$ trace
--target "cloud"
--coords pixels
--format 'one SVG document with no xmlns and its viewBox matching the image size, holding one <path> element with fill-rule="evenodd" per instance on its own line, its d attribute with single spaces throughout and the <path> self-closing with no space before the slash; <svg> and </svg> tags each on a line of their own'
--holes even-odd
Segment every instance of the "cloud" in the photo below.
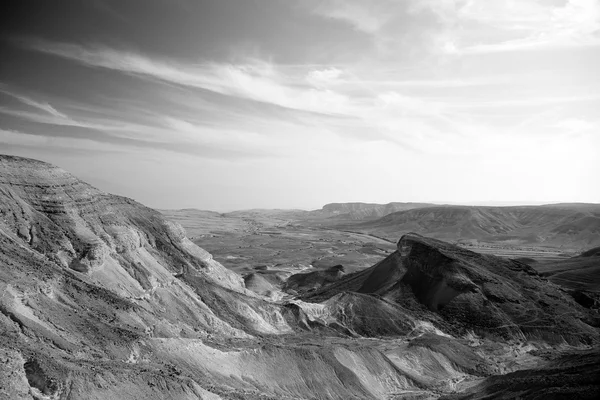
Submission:
<svg viewBox="0 0 600 400">
<path fill-rule="evenodd" d="M 29 111 L 17 110 L 0 106 L 0 113 L 33 122 L 52 125 L 77 127 L 97 130 L 102 131 L 122 131 L 131 130 L 132 126 L 125 125 L 111 121 L 107 121 L 104 123 L 76 120 L 63 114 L 59 115 L 47 115 L 30 112 Z"/>
<path fill-rule="evenodd" d="M 109 143 L 103 143 L 86 138 L 68 137 L 59 137 L 44 135 L 38 135 L 16 130 L 0 128 L 0 143 L 13 146 L 24 146 L 35 147 L 45 149 L 58 147 L 73 150 L 78 149 L 92 151 L 121 151 L 120 147 Z"/>
<path fill-rule="evenodd" d="M 314 14 L 324 18 L 345 22 L 357 31 L 361 32 L 369 36 L 373 45 L 370 49 L 360 49 L 360 53 L 364 55 L 368 53 L 372 57 L 390 60 L 422 59 L 429 56 L 436 47 L 440 33 L 446 30 L 451 23 L 442 13 L 436 12 L 442 3 L 450 3 L 445 0 L 438 0 L 434 7 L 425 6 L 426 0 L 374 0 L 370 1 L 356 0 L 307 0 L 304 4 Z"/>
<path fill-rule="evenodd" d="M 457 9 L 456 18 L 466 24 L 475 23 L 487 26 L 489 31 L 495 29 L 500 35 L 506 38 L 477 44 L 477 36 L 481 31 L 470 31 L 466 28 L 462 37 L 458 38 L 460 45 L 449 39 L 445 51 L 454 54 L 475 54 L 538 50 L 559 48 L 582 47 L 593 47 L 600 46 L 600 2 L 596 0 L 568 0 L 561 6 L 554 6 L 550 2 L 546 3 L 532 0 L 522 0 L 518 1 L 505 1 L 467 2 L 461 7 Z"/>
<path fill-rule="evenodd" d="M 204 89 L 223 94 L 276 105 L 291 109 L 319 113 L 319 114 L 370 120 L 375 114 L 379 119 L 384 112 L 423 117 L 425 108 L 429 108 L 428 116 L 432 116 L 432 110 L 439 110 L 439 105 L 423 106 L 423 100 L 394 92 L 396 97 L 394 107 L 390 107 L 390 102 L 385 100 L 389 93 L 389 89 L 378 88 L 374 91 L 359 79 L 354 80 L 341 78 L 353 76 L 336 67 L 310 69 L 304 74 L 289 75 L 276 65 L 258 60 L 253 60 L 247 64 L 203 63 L 193 65 L 169 60 L 157 60 L 135 53 L 96 46 L 85 47 L 78 45 L 35 40 L 31 40 L 25 43 L 30 48 L 53 55 L 64 57 L 89 66 L 106 68 L 138 76 L 146 77 L 190 87 Z M 399 85 L 409 84 L 405 81 L 398 81 Z M 434 87 L 433 81 L 427 84 Z M 449 85 L 457 85 L 456 81 Z"/>
<path fill-rule="evenodd" d="M 28 97 L 17 94 L 7 90 L 0 87 L 0 92 L 1 92 L 14 98 L 25 104 L 43 111 L 57 118 L 65 119 L 69 118 L 66 115 L 58 111 L 47 102 L 42 102 L 36 101 Z"/>
<path fill-rule="evenodd" d="M 10 118 L 3 118 L 1 141 L 16 146 L 42 146 L 43 144 L 67 148 L 66 143 L 72 143 L 72 148 L 99 148 L 99 146 L 124 146 L 129 149 L 148 149 L 189 154 L 204 158 L 223 159 L 243 159 L 272 156 L 258 147 L 239 146 L 240 139 L 231 141 L 232 137 L 223 130 L 217 131 L 205 128 L 201 129 L 182 120 L 164 118 L 160 113 L 155 113 L 153 119 L 148 120 L 143 111 L 130 109 L 120 113 L 113 110 L 106 110 L 81 104 L 74 110 L 75 116 L 56 111 L 55 107 L 46 102 L 39 101 L 6 89 L 6 85 L 1 85 L 1 91 L 31 107 L 37 112 L 0 106 L 0 113 Z M 225 138 L 225 140 L 211 140 L 207 132 L 215 133 L 212 138 Z M 37 124 L 47 125 L 42 130 Z M 8 127 L 18 127 L 19 129 L 5 129 Z"/>
<path fill-rule="evenodd" d="M 433 117 L 439 117 L 444 111 L 444 105 L 440 103 L 422 100 L 402 95 L 396 92 L 391 91 L 383 93 L 378 96 L 378 99 L 384 109 L 390 109 L 394 112 L 406 115 L 419 115 Z"/>
<path fill-rule="evenodd" d="M 544 106 L 596 100 L 597 96 L 562 96 L 500 100 L 484 97 L 476 101 L 468 97 L 460 98 L 450 95 L 428 97 L 409 95 L 407 89 L 443 90 L 470 87 L 475 88 L 512 82 L 512 77 L 496 76 L 419 80 L 403 74 L 381 69 L 357 69 L 350 66 L 295 66 L 291 68 L 259 60 L 252 60 L 244 64 L 206 63 L 195 64 L 165 59 L 157 59 L 127 51 L 121 51 L 99 46 L 84 46 L 43 41 L 29 41 L 27 47 L 94 67 L 107 68 L 137 77 L 152 78 L 148 82 L 167 82 L 178 84 L 168 89 L 155 87 L 148 93 L 163 97 L 170 93 L 179 93 L 177 102 L 146 109 L 142 124 L 140 112 L 123 110 L 117 117 L 117 123 L 129 128 L 119 132 L 112 132 L 124 145 L 156 148 L 232 158 L 239 154 L 267 157 L 278 154 L 293 157 L 304 152 L 310 142 L 324 152 L 353 143 L 385 142 L 414 153 L 450 154 L 463 151 L 460 146 L 467 142 L 461 135 L 488 137 L 497 130 L 471 122 L 473 110 L 491 108 L 503 109 L 525 106 Z M 88 118 L 60 118 L 49 113 L 33 115 L 20 111 L 15 115 L 40 122 L 78 126 L 101 129 L 107 126 L 94 126 L 95 121 Z M 248 104 L 212 98 L 210 92 L 258 102 Z M 201 118 L 196 114 L 205 109 Z"/>
<path fill-rule="evenodd" d="M 557 129 L 571 135 L 576 134 L 591 133 L 597 129 L 597 124 L 584 119 L 578 118 L 569 118 L 565 119 L 562 119 L 550 125 L 551 128 Z"/>
<path fill-rule="evenodd" d="M 343 71 L 337 68 L 333 67 L 324 69 L 310 71 L 307 75 L 306 79 L 309 84 L 317 88 L 325 88 L 337 82 L 342 75 L 343 75 Z"/>
<path fill-rule="evenodd" d="M 376 86 L 397 87 L 443 88 L 458 88 L 480 86 L 490 86 L 506 84 L 510 82 L 514 82 L 514 77 L 510 78 L 501 76 L 490 76 L 486 77 L 473 77 L 466 79 L 432 79 L 428 80 L 418 79 L 406 80 L 402 79 L 396 80 L 367 80 L 359 81 L 362 83 Z"/>
<path fill-rule="evenodd" d="M 491 108 L 525 107 L 545 106 L 554 105 L 559 105 L 572 103 L 591 102 L 600 101 L 600 95 L 576 95 L 578 96 L 544 97 L 536 97 L 505 100 L 476 101 L 465 99 L 456 99 L 447 107 L 451 109 L 468 109 Z"/>
<path fill-rule="evenodd" d="M 373 37 L 377 47 L 387 55 L 400 51 L 405 57 L 410 54 L 431 52 L 442 54 L 463 55 L 580 47 L 600 47 L 600 0 L 567 0 L 563 4 L 534 0 L 475 1 L 471 0 L 379 0 L 369 2 L 357 0 L 324 0 L 312 3 L 312 12 L 323 17 L 345 21 L 356 29 Z"/>
<path fill-rule="evenodd" d="M 378 32 L 385 24 L 389 22 L 394 15 L 391 11 L 395 4 L 394 0 L 377 0 L 366 2 L 358 0 L 328 0 L 315 3 L 312 12 L 323 17 L 345 21 L 358 30 L 371 34 Z"/>
<path fill-rule="evenodd" d="M 43 124 L 77 127 L 102 131 L 109 131 L 113 132 L 133 130 L 139 128 L 132 124 L 126 124 L 118 122 L 111 118 L 106 119 L 90 118 L 81 119 L 72 117 L 63 112 L 58 111 L 54 106 L 47 102 L 34 99 L 30 97 L 16 92 L 12 90 L 7 89 L 7 84 L 0 86 L 0 92 L 5 94 L 34 109 L 34 110 L 29 109 L 25 110 L 0 106 L 0 113 L 28 121 Z"/>
<path fill-rule="evenodd" d="M 41 52 L 73 60 L 92 67 L 99 67 L 186 86 L 204 89 L 223 94 L 278 105 L 284 107 L 327 114 L 333 114 L 341 112 L 343 105 L 347 100 L 343 95 L 317 87 L 303 88 L 289 81 L 268 63 L 254 60 L 246 64 L 208 63 L 186 64 L 169 60 L 154 59 L 133 52 L 116 50 L 102 46 L 90 46 L 86 47 L 74 44 L 51 42 L 43 40 L 27 40 L 22 43 L 27 47 Z"/>
<path fill-rule="evenodd" d="M 543 106 L 583 101 L 596 101 L 594 96 L 562 96 L 500 100 L 485 96 L 459 98 L 452 95 L 452 88 L 475 90 L 488 86 L 514 82 L 513 77 L 495 76 L 456 78 L 449 74 L 441 75 L 440 79 L 416 79 L 427 74 L 409 73 L 389 67 L 370 68 L 347 65 L 296 65 L 289 67 L 255 59 L 241 64 L 206 62 L 194 63 L 165 58 L 151 57 L 134 52 L 93 45 L 86 46 L 37 40 L 21 42 L 26 47 L 92 67 L 108 69 L 144 79 L 150 97 L 165 98 L 170 93 L 177 93 L 178 103 L 162 103 L 144 111 L 124 109 L 114 118 L 126 128 L 119 132 L 109 132 L 125 145 L 157 148 L 233 159 L 237 153 L 248 157 L 295 156 L 305 154 L 310 142 L 325 152 L 350 143 L 387 143 L 415 153 L 451 154 L 460 150 L 459 144 L 465 144 L 464 132 L 475 132 L 482 137 L 495 133 L 496 129 L 473 123 L 475 109 L 538 105 Z M 75 125 L 72 120 L 91 128 L 109 128 L 92 125 L 99 122 L 88 118 L 61 118 L 51 114 L 49 109 L 42 115 L 0 109 L 0 111 L 33 120 Z M 447 93 L 439 96 L 413 95 L 425 91 L 443 90 Z M 175 83 L 165 88 L 162 82 Z"/>
<path fill-rule="evenodd" d="M 516 51 L 526 51 L 550 49 L 563 48 L 592 47 L 600 47 L 600 37 L 590 36 L 574 36 L 563 34 L 559 34 L 549 35 L 541 34 L 535 36 L 493 44 L 487 44 L 468 46 L 461 49 L 451 48 L 446 48 L 445 51 L 449 54 L 475 54 L 496 53 Z"/>
</svg>

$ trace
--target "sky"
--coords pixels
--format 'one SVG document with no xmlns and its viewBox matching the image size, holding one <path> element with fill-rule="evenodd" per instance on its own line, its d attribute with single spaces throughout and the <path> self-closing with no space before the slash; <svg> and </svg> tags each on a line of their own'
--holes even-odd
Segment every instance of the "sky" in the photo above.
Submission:
<svg viewBox="0 0 600 400">
<path fill-rule="evenodd" d="M 4 1 L 0 25 L 0 152 L 49 161 L 104 191 L 126 196 L 156 208 L 195 208 L 222 211 L 255 208 L 291 208 L 316 209 L 329 202 L 367 202 L 416 201 L 475 204 L 574 202 L 600 202 L 600 0 L 74 0 L 48 1 Z"/>
</svg>

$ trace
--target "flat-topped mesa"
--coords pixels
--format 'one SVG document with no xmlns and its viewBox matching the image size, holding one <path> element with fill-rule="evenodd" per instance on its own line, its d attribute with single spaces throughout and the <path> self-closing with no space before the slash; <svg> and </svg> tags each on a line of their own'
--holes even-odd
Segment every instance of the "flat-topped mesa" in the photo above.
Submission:
<svg viewBox="0 0 600 400">
<path fill-rule="evenodd" d="M 437 247 L 433 247 L 425 243 L 423 238 L 415 234 L 407 234 L 400 239 L 397 246 L 402 259 L 402 263 L 406 269 L 402 281 L 410 286 L 417 299 L 433 311 L 437 311 L 445 306 L 457 296 L 463 293 L 475 292 L 479 288 L 466 276 L 458 260 L 447 255 Z"/>
</svg>

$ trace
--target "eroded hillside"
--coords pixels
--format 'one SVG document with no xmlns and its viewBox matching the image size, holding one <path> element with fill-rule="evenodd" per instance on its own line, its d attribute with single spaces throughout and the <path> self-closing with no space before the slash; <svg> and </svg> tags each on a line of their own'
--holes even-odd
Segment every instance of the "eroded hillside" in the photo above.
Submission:
<svg viewBox="0 0 600 400">
<path fill-rule="evenodd" d="M 396 251 L 369 269 L 343 275 L 341 269 L 300 299 L 281 292 L 268 281 L 255 278 L 244 281 L 186 238 L 182 229 L 157 212 L 129 199 L 103 193 L 60 169 L 38 161 L 0 155 L 0 398 L 17 399 L 253 399 L 368 399 L 437 398 L 493 383 L 502 382 L 502 374 L 534 368 L 567 368 L 541 350 L 593 352 L 600 339 L 594 312 L 578 304 L 572 297 L 522 263 L 484 256 L 441 242 L 414 235 L 403 236 Z M 245 284 L 266 291 L 269 297 L 248 290 Z M 565 393 L 575 393 L 576 384 L 563 386 Z M 589 384 L 586 393 L 594 394 L 599 387 Z M 315 281 L 298 279 L 297 286 Z"/>
</svg>

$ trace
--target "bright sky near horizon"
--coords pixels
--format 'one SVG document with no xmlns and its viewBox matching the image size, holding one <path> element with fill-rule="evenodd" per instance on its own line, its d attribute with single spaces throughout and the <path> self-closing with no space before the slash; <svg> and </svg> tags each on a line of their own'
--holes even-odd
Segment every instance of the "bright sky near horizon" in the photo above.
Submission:
<svg viewBox="0 0 600 400">
<path fill-rule="evenodd" d="M 54 163 L 105 191 L 128 196 L 152 207 L 224 210 L 255 208 L 319 208 L 327 202 L 359 201 L 385 203 L 392 201 L 479 202 L 600 202 L 600 0 L 118 0 L 8 1 L 3 9 L 0 26 L 0 152 L 34 158 Z"/>
</svg>

